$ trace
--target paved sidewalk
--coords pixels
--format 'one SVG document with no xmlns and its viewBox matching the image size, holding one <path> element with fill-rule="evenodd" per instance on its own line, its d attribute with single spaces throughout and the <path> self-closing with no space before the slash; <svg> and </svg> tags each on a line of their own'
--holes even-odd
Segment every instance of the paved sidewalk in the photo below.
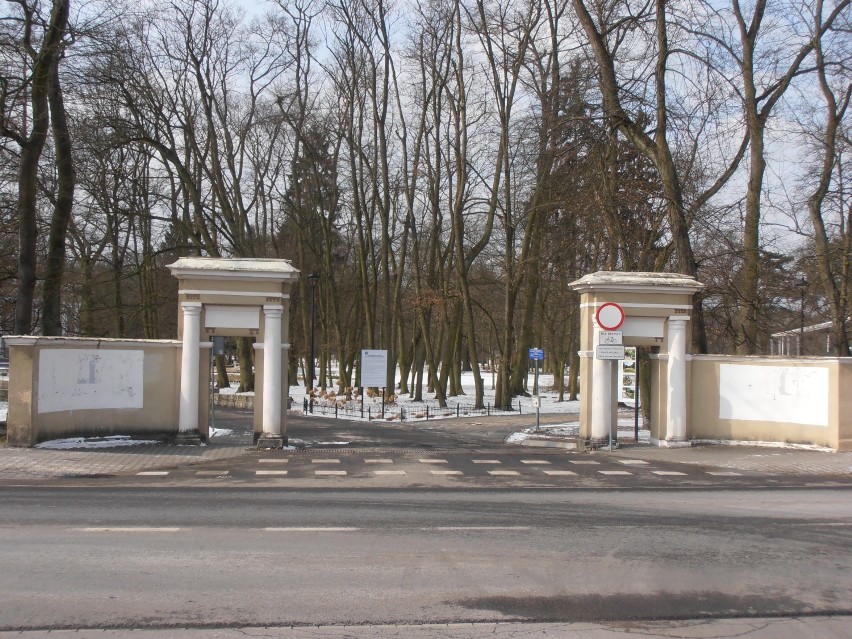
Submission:
<svg viewBox="0 0 852 639">
<path fill-rule="evenodd" d="M 0 480 L 63 478 L 109 476 L 135 473 L 141 471 L 176 467 L 236 457 L 246 454 L 246 445 L 217 444 L 210 446 L 179 446 L 164 444 L 143 444 L 136 446 L 128 446 L 90 450 L 58 450 L 27 448 L 0 448 Z"/>
<path fill-rule="evenodd" d="M 237 459 L 256 449 L 251 445 L 251 415 L 237 412 L 224 412 L 217 417 L 217 425 L 234 428 L 234 436 L 218 438 L 210 446 L 177 446 L 163 443 L 81 450 L 31 449 L 0 447 L 0 481 L 132 475 L 142 471 L 163 470 L 227 459 Z M 660 448 L 646 444 L 633 444 L 631 440 L 611 453 L 604 449 L 587 454 L 653 462 L 698 465 L 723 471 L 737 471 L 795 476 L 852 476 L 852 452 L 839 453 L 791 448 L 721 445 L 700 445 L 683 448 Z M 434 444 L 453 447 L 453 442 L 463 441 L 465 445 L 458 449 L 498 448 L 525 454 L 532 453 L 536 447 L 506 445 L 502 439 L 514 430 L 529 426 L 520 418 L 491 417 L 487 418 L 433 421 L 415 430 L 419 438 L 412 438 L 412 432 L 387 427 L 387 432 L 357 431 L 353 424 L 344 420 L 313 418 L 303 424 L 300 430 L 326 441 L 342 438 L 357 441 L 359 433 L 381 447 L 380 439 L 393 448 L 405 447 L 400 438 L 404 433 L 411 446 L 425 438 L 434 438 Z M 387 426 L 372 424 L 373 429 Z"/>
<path fill-rule="evenodd" d="M 632 458 L 644 460 L 699 465 L 734 471 L 746 471 L 776 474 L 811 475 L 852 475 L 852 452 L 837 453 L 833 452 L 763 446 L 710 444 L 679 448 L 664 448 L 648 445 L 628 444 L 610 454 L 622 458 Z"/>
</svg>

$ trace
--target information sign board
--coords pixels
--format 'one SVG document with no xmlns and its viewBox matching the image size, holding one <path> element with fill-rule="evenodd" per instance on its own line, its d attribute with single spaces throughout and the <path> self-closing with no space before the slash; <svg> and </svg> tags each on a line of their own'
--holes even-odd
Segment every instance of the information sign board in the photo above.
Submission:
<svg viewBox="0 0 852 639">
<path fill-rule="evenodd" d="M 625 358 L 625 349 L 623 345 L 605 344 L 601 344 L 596 347 L 595 354 L 596 359 L 603 360 L 620 360 Z"/>
<path fill-rule="evenodd" d="M 361 349 L 361 368 L 360 373 L 361 381 L 361 387 L 366 388 L 372 387 L 381 388 L 387 388 L 387 372 L 388 350 Z"/>
<path fill-rule="evenodd" d="M 529 348 L 529 360 L 544 360 L 544 353 L 543 349 L 537 348 Z"/>
</svg>

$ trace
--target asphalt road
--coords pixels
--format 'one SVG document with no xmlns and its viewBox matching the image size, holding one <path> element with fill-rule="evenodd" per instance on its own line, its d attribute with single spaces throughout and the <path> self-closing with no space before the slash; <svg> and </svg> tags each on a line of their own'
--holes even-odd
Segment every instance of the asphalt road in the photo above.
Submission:
<svg viewBox="0 0 852 639">
<path fill-rule="evenodd" d="M 86 488 L 0 487 L 0 517 L 4 542 L 0 546 L 0 631 L 119 628 L 196 628 L 338 624 L 429 624 L 453 622 L 520 622 L 615 621 L 852 614 L 852 501 L 849 489 L 695 491 L 639 490 L 425 490 L 235 489 L 215 486 L 174 488 L 91 487 Z"/>
<path fill-rule="evenodd" d="M 253 636 L 288 637 L 573 637 L 595 638 L 655 636 L 793 638 L 804 636 L 844 637 L 852 616 L 852 490 L 846 477 L 779 476 L 761 472 L 716 472 L 713 468 L 601 454 L 591 455 L 503 446 L 504 435 L 530 424 L 527 416 L 435 422 L 409 427 L 392 424 L 292 418 L 289 435 L 305 449 L 291 452 L 244 450 L 236 457 L 139 473 L 15 482 L 0 486 L 0 636 L 144 639 Z M 251 415 L 222 411 L 217 425 L 234 431 L 217 445 L 240 447 L 251 444 Z"/>
</svg>

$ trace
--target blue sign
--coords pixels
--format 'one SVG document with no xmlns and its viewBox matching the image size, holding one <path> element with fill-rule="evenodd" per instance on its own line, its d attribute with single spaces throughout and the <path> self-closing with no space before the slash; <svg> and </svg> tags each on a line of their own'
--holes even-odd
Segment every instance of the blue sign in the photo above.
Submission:
<svg viewBox="0 0 852 639">
<path fill-rule="evenodd" d="M 544 353 L 543 349 L 537 348 L 529 348 L 529 360 L 544 360 Z"/>
</svg>

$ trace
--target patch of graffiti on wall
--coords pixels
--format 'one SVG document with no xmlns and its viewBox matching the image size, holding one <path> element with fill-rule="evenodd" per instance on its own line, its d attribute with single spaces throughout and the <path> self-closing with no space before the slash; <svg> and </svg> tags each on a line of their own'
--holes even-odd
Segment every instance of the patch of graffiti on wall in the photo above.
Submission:
<svg viewBox="0 0 852 639">
<path fill-rule="evenodd" d="M 39 375 L 38 412 L 51 412 L 75 410 L 143 408 L 144 353 L 140 351 L 69 349 L 47 349 L 39 353 Z"/>
</svg>

